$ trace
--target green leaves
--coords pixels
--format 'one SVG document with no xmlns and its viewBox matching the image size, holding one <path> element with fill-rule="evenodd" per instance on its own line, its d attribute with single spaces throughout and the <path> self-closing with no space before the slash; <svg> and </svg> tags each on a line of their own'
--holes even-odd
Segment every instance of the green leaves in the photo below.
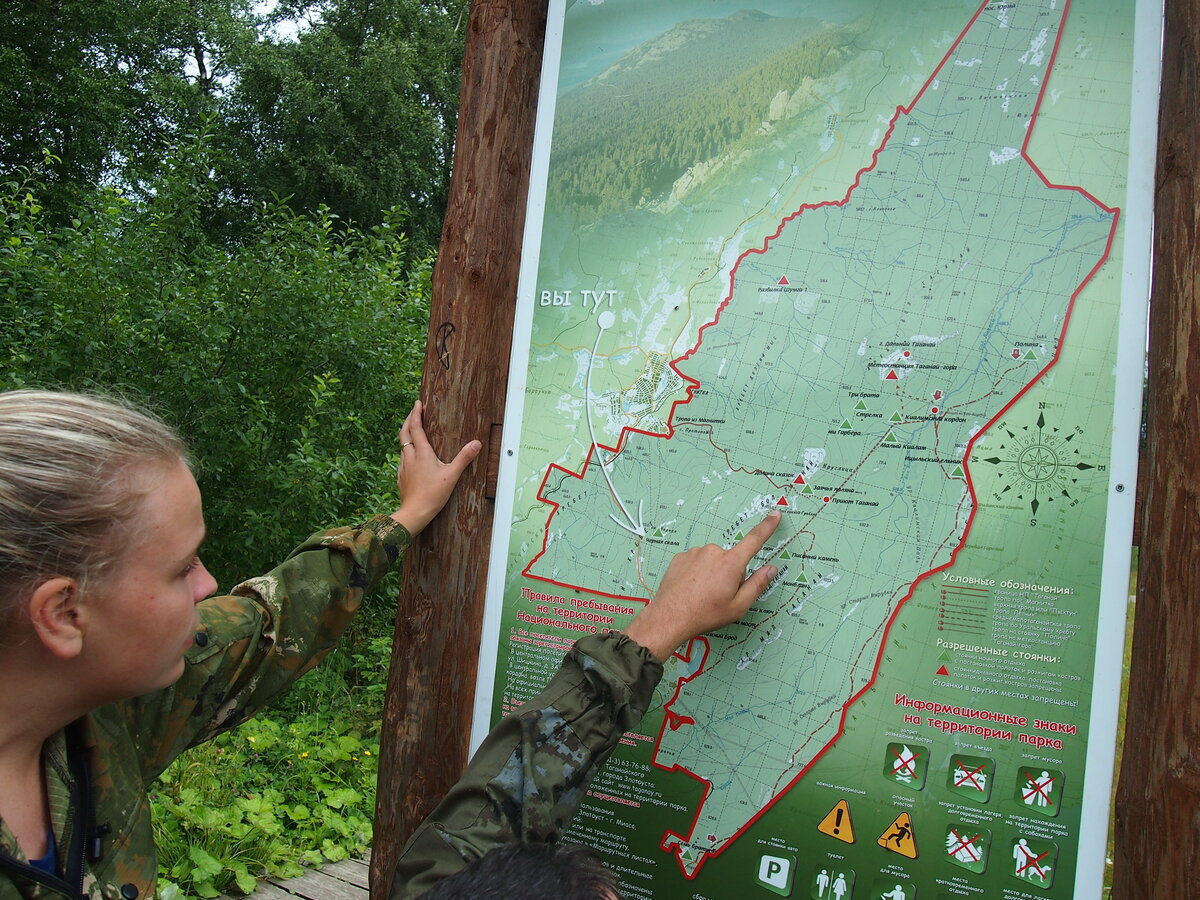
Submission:
<svg viewBox="0 0 1200 900">
<path fill-rule="evenodd" d="M 211 538 L 205 560 L 225 589 L 270 567 L 311 531 L 394 508 L 394 474 L 386 468 L 395 432 L 416 395 L 423 359 L 428 307 L 428 262 L 409 270 L 403 262 L 408 242 L 391 215 L 368 232 L 347 227 L 326 208 L 311 217 L 298 216 L 280 202 L 260 209 L 256 240 L 241 247 L 210 238 L 203 224 L 208 204 L 209 138 L 197 134 L 148 201 L 135 201 L 112 189 L 100 191 L 69 225 L 56 227 L 44 220 L 36 177 L 0 184 L 0 374 L 0 389 L 31 385 L 123 392 L 146 401 L 180 429 L 190 445 L 204 499 Z"/>
<path fill-rule="evenodd" d="M 275 43 L 264 41 L 245 49 L 225 107 L 232 123 L 227 138 L 232 151 L 231 177 L 239 194 L 262 199 L 268 191 L 287 198 L 293 209 L 311 211 L 325 205 L 344 219 L 369 226 L 382 220 L 382 212 L 395 206 L 405 210 L 407 226 L 419 255 L 437 244 L 449 180 L 463 46 L 464 0 L 433 4 L 416 0 L 342 0 L 321 6 L 321 26 L 302 31 L 295 40 Z"/>
<path fill-rule="evenodd" d="M 56 154 L 47 168 L 53 207 L 61 222 L 66 220 L 67 207 L 101 178 L 133 186 L 152 174 L 175 137 L 192 126 L 196 115 L 211 104 L 211 83 L 203 84 L 200 72 L 218 73 L 222 48 L 235 46 L 239 35 L 254 34 L 247 0 L 207 0 L 203 3 L 180 3 L 167 0 L 60 0 L 54 3 L 16 0 L 0 5 L 0 134 L 0 171 L 9 172 L 39 163 L 47 146 Z"/>
<path fill-rule="evenodd" d="M 436 248 L 447 192 L 455 135 L 467 0 L 300 0 L 272 5 L 238 0 L 7 0 L 0 9 L 0 173 L 45 163 L 45 192 L 57 222 L 66 222 L 97 183 L 118 185 L 131 196 L 151 200 L 178 163 L 175 152 L 193 134 L 209 132 L 212 193 L 197 224 L 215 239 L 254 240 L 255 210 L 278 196 L 298 214 L 310 215 L 324 205 L 344 221 L 374 226 L 394 205 L 404 209 L 413 243 L 407 248 L 409 264 Z M 282 22 L 319 22 L 277 38 L 272 27 Z"/>
<path fill-rule="evenodd" d="M 319 866 L 365 852 L 370 843 L 378 756 L 377 711 L 367 711 L 368 733 L 347 719 L 331 718 L 327 708 L 286 723 L 261 716 L 181 757 L 164 773 L 151 796 L 159 854 L 160 877 L 175 897 L 214 897 L 235 885 L 248 894 L 258 877 L 269 874 L 284 876 L 299 874 L 302 866 Z"/>
<path fill-rule="evenodd" d="M 189 846 L 188 855 L 194 866 L 193 874 L 200 879 L 210 880 L 223 870 L 224 866 L 200 846 Z"/>
</svg>

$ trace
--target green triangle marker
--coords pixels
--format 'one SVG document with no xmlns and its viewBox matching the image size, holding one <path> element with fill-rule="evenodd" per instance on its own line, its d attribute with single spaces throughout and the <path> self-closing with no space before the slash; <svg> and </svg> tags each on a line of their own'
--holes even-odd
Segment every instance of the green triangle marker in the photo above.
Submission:
<svg viewBox="0 0 1200 900">
<path fill-rule="evenodd" d="M 841 430 L 852 430 L 852 425 L 848 419 L 844 419 L 840 427 Z"/>
<path fill-rule="evenodd" d="M 1037 358 L 1036 354 L 1032 350 L 1026 351 L 1026 353 L 1024 358 L 1028 360 L 1036 360 Z"/>
<path fill-rule="evenodd" d="M 949 651 L 944 651 L 938 658 L 938 662 L 944 662 L 953 661 L 953 657 Z"/>
<path fill-rule="evenodd" d="M 884 439 L 884 443 L 896 444 L 899 443 L 893 432 L 889 432 Z"/>
<path fill-rule="evenodd" d="M 890 421 L 898 423 L 903 421 L 903 418 L 897 410 L 891 415 Z"/>
<path fill-rule="evenodd" d="M 785 550 L 780 552 L 780 560 L 790 560 L 792 557 L 788 551 Z"/>
<path fill-rule="evenodd" d="M 956 466 L 955 470 L 951 473 L 951 477 L 956 478 L 965 478 L 965 474 L 961 466 Z"/>
<path fill-rule="evenodd" d="M 814 493 L 813 488 L 809 485 L 805 485 L 801 492 L 803 494 L 808 494 L 810 495 Z"/>
<path fill-rule="evenodd" d="M 660 529 L 656 530 L 654 537 L 659 537 L 659 538 L 663 537 L 663 533 Z"/>
<path fill-rule="evenodd" d="M 802 572 L 801 572 L 796 579 L 798 583 L 808 584 L 808 580 L 805 574 Z"/>
<path fill-rule="evenodd" d="M 861 398 L 857 404 L 856 403 L 855 410 L 867 410 L 868 408 L 864 402 Z"/>
</svg>

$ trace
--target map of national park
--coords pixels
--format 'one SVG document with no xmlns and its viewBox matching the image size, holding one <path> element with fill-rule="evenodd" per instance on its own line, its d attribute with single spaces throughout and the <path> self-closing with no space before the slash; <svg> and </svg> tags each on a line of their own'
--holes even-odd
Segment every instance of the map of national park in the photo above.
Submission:
<svg viewBox="0 0 1200 900">
<path fill-rule="evenodd" d="M 811 4 L 666 4 L 675 11 L 594 0 L 568 5 L 531 321 L 505 603 L 517 614 L 509 665 L 528 667 L 539 629 L 620 627 L 653 592 L 675 553 L 702 543 L 733 544 L 771 509 L 783 512 L 782 524 L 753 565 L 775 564 L 780 574 L 743 620 L 681 648 L 667 671 L 649 757 L 653 769 L 691 780 L 695 799 L 657 839 L 689 880 L 736 841 L 838 742 L 855 707 L 875 683 L 892 630 L 917 588 L 949 571 L 993 507 L 1026 529 L 1104 489 L 1092 477 L 1107 438 L 1014 419 L 1014 406 L 1070 355 L 1085 291 L 1114 254 L 1122 186 L 1104 165 L 1093 179 L 1065 143 L 1092 119 L 1118 115 L 1104 104 L 1063 125 L 1072 85 L 1085 82 L 1104 27 L 1095 7 L 1074 32 L 1067 0 L 935 4 L 910 13 L 893 4 L 849 3 L 835 13 Z M 634 34 L 623 46 L 603 29 L 623 14 Z M 498 679 L 498 692 L 517 699 L 512 672 Z M 573 21 L 596 58 L 571 42 Z"/>
<path fill-rule="evenodd" d="M 610 401 L 619 415 L 639 417 L 664 409 L 651 427 L 628 426 L 612 448 L 597 442 L 580 475 L 554 467 L 540 494 L 552 507 L 544 550 L 529 564 L 529 574 L 566 587 L 644 599 L 676 551 L 711 538 L 714 523 L 723 523 L 726 543 L 776 507 L 787 515 L 764 559 L 780 566 L 780 577 L 747 618 L 710 638 L 700 673 L 679 685 L 654 762 L 687 771 L 708 786 L 691 833 L 672 838 L 686 872 L 698 868 L 795 780 L 838 735 L 844 710 L 871 681 L 886 628 L 918 578 L 947 565 L 967 535 L 975 508 L 965 458 L 971 442 L 1056 359 L 1076 293 L 1106 257 L 1117 215 L 1080 187 L 1052 184 L 1024 151 L 1052 67 L 1064 10 L 1050 1 L 990 4 L 978 12 L 908 106 L 896 112 L 873 159 L 841 199 L 803 206 L 732 267 L 729 293 L 693 348 L 675 359 L 650 359 L 639 381 Z M 615 324 L 616 316 L 604 308 L 595 321 L 599 335 Z"/>
</svg>

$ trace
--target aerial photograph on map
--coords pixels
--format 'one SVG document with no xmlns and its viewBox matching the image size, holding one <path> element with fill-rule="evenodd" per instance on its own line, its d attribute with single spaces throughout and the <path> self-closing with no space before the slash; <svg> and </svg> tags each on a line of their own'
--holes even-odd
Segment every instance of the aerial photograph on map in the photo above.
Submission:
<svg viewBox="0 0 1200 900">
<path fill-rule="evenodd" d="M 627 897 L 731 897 L 730 890 L 822 898 L 1074 897 L 1114 448 L 1114 406 L 1126 222 L 1134 7 L 1119 0 L 880 3 L 577 0 L 551 7 L 562 23 L 555 70 L 545 79 L 532 192 L 544 205 L 526 235 L 523 313 L 515 334 L 499 548 L 505 571 L 497 598 L 493 717 L 530 697 L 580 634 L 623 627 L 652 594 L 674 554 L 704 542 L 730 546 L 772 509 L 783 521 L 754 564 L 775 564 L 780 574 L 743 620 L 680 648 L 669 662 L 655 705 L 596 781 L 570 837 L 596 847 L 620 876 Z"/>
</svg>

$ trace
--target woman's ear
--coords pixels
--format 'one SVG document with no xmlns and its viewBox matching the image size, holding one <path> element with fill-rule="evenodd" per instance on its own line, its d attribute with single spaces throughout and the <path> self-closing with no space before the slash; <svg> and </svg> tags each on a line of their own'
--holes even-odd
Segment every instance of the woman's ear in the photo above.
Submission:
<svg viewBox="0 0 1200 900">
<path fill-rule="evenodd" d="M 73 659 L 82 651 L 84 632 L 84 614 L 80 603 L 79 588 L 75 579 L 60 576 L 46 580 L 35 587 L 30 597 L 29 608 L 31 624 L 43 646 L 59 659 Z"/>
</svg>

